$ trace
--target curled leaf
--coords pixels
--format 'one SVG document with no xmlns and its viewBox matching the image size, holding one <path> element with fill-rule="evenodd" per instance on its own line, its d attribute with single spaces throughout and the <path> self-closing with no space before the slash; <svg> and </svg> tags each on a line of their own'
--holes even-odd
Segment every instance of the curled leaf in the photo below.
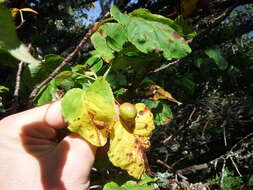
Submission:
<svg viewBox="0 0 253 190">
<path fill-rule="evenodd" d="M 149 170 L 148 162 L 146 158 L 146 151 L 150 145 L 149 138 L 154 128 L 153 117 L 152 113 L 149 110 L 144 104 L 140 103 L 135 105 L 137 111 L 137 115 L 135 121 L 135 126 L 133 131 L 130 131 L 128 127 L 124 127 L 128 124 L 120 120 L 116 122 L 112 130 L 110 137 L 110 146 L 108 154 L 109 159 L 114 165 L 119 167 L 127 171 L 129 175 L 139 179 L 143 173 Z"/>
<path fill-rule="evenodd" d="M 115 108 L 113 95 L 110 87 L 106 80 L 102 77 L 99 77 L 89 88 L 86 92 L 80 89 L 73 89 L 67 92 L 61 102 L 62 108 L 62 113 L 64 117 L 65 121 L 69 122 L 68 129 L 73 132 L 77 133 L 80 135 L 92 144 L 96 146 L 103 146 L 106 144 L 109 133 L 114 122 L 116 113 Z"/>
<path fill-rule="evenodd" d="M 149 109 L 146 105 L 142 103 L 139 103 L 135 105 L 135 107 L 137 111 L 137 115 L 135 121 L 135 127 L 133 133 L 136 135 L 148 137 L 151 136 L 152 132 L 154 129 L 155 128 L 153 120 L 153 115 Z"/>
<path fill-rule="evenodd" d="M 34 13 L 35 14 L 40 14 L 38 12 L 30 8 L 24 8 L 20 9 L 21 11 Z"/>
<path fill-rule="evenodd" d="M 178 101 L 174 98 L 172 97 L 171 93 L 170 93 L 161 87 L 157 85 L 151 85 L 147 92 L 146 93 L 147 96 L 154 96 L 150 98 L 153 100 L 158 100 L 163 99 L 171 101 L 177 103 L 178 105 L 182 104 L 182 103 Z"/>
</svg>

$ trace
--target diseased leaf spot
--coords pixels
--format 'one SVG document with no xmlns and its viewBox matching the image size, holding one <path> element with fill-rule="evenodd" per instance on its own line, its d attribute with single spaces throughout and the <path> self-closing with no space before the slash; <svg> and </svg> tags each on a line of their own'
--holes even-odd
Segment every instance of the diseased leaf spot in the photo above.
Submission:
<svg viewBox="0 0 253 190">
<path fill-rule="evenodd" d="M 149 110 L 149 109 L 146 105 L 144 108 L 144 112 L 148 112 Z"/>
<path fill-rule="evenodd" d="M 99 29 L 98 31 L 101 36 L 104 36 L 104 32 L 103 29 Z"/>
<path fill-rule="evenodd" d="M 183 40 L 183 36 L 182 38 L 178 33 L 174 31 L 172 34 L 173 37 L 178 39 Z"/>
<path fill-rule="evenodd" d="M 126 157 L 128 157 L 132 158 L 133 157 L 133 153 L 126 153 Z"/>
<path fill-rule="evenodd" d="M 156 54 L 160 53 L 164 52 L 163 51 L 157 48 L 156 48 L 152 50 L 152 53 Z"/>
<path fill-rule="evenodd" d="M 144 111 L 140 111 L 139 114 L 140 115 L 144 115 L 146 113 Z"/>
</svg>

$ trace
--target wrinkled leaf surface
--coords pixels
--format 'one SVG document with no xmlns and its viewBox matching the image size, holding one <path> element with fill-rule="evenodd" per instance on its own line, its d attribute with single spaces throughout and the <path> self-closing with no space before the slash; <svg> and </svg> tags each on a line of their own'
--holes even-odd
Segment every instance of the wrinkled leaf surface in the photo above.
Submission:
<svg viewBox="0 0 253 190">
<path fill-rule="evenodd" d="M 118 8 L 114 7 L 111 10 L 111 15 L 121 24 L 125 27 L 128 40 L 134 45 L 135 45 L 137 49 L 144 53 L 162 53 L 165 58 L 168 59 L 177 58 L 181 58 L 185 56 L 192 51 L 184 39 L 172 28 L 168 25 L 158 22 L 145 19 L 138 17 L 132 17 L 127 15 L 120 12 Z"/>
<path fill-rule="evenodd" d="M 135 105 L 137 110 L 137 114 L 135 122 L 135 127 L 132 131 L 127 125 L 127 124 L 120 120 L 114 125 L 112 132 L 110 136 L 110 146 L 108 154 L 109 159 L 114 165 L 119 167 L 127 171 L 129 175 L 139 179 L 146 170 L 149 170 L 145 152 L 150 146 L 149 138 L 154 128 L 153 117 L 152 113 L 149 110 L 144 104 L 140 103 Z"/>
<path fill-rule="evenodd" d="M 116 113 L 113 95 L 111 89 L 109 85 L 103 77 L 99 77 L 89 88 L 86 92 L 80 89 L 73 89 L 67 92 L 62 101 L 62 113 L 64 117 L 65 121 L 69 122 L 69 129 L 73 132 L 77 133 L 83 137 L 87 140 L 92 144 L 96 146 L 103 146 L 106 144 L 108 135 L 114 122 Z"/>
<path fill-rule="evenodd" d="M 5 6 L 2 0 L 0 3 L 0 47 L 4 49 L 9 52 L 12 56 L 21 61 L 28 63 L 33 63 L 37 64 L 41 62 L 40 61 L 36 59 L 30 54 L 28 49 L 25 45 L 20 42 L 16 34 L 16 29 L 9 11 Z"/>
</svg>

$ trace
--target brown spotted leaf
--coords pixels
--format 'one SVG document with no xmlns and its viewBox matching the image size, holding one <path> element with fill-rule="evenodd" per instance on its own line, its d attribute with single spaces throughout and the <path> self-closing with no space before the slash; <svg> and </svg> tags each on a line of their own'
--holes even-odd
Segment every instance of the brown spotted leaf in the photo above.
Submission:
<svg viewBox="0 0 253 190">
<path fill-rule="evenodd" d="M 71 90 L 66 93 L 61 102 L 62 109 L 62 113 L 65 121 L 69 123 L 68 129 L 71 131 L 80 135 L 92 144 L 96 146 L 103 146 L 106 144 L 111 128 L 114 124 L 116 112 L 115 108 L 114 99 L 110 86 L 107 82 L 103 77 L 99 77 L 89 88 L 86 92 L 80 89 L 76 88 Z"/>
<path fill-rule="evenodd" d="M 117 121 L 112 130 L 110 137 L 110 146 L 108 156 L 113 165 L 117 166 L 127 171 L 129 175 L 139 179 L 145 171 L 149 171 L 148 163 L 146 157 L 146 150 L 149 148 L 150 144 L 149 138 L 154 128 L 153 116 L 149 109 L 142 103 L 135 104 L 137 111 L 137 115 L 135 121 L 135 126 L 133 130 L 129 130 L 128 124 L 121 120 Z"/>
<path fill-rule="evenodd" d="M 192 49 L 188 45 L 184 38 L 177 33 L 171 26 L 171 24 L 167 24 L 160 22 L 146 19 L 142 17 L 137 17 L 121 13 L 118 8 L 112 7 L 111 11 L 111 15 L 122 25 L 123 25 L 126 31 L 126 35 L 129 42 L 133 44 L 138 50 L 144 53 L 158 53 L 163 55 L 167 60 L 174 58 L 178 59 L 183 57 L 190 53 Z"/>
<path fill-rule="evenodd" d="M 163 99 L 171 101 L 177 103 L 178 105 L 182 104 L 182 103 L 178 101 L 174 98 L 173 97 L 170 93 L 161 87 L 157 85 L 151 85 L 147 92 L 146 93 L 147 96 L 153 96 L 149 99 L 156 100 L 158 100 Z"/>
</svg>

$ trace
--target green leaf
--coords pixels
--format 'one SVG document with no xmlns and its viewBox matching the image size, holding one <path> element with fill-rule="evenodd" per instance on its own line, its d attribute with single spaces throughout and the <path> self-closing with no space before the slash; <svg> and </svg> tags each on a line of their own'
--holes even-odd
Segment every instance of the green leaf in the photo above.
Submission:
<svg viewBox="0 0 253 190">
<path fill-rule="evenodd" d="M 172 111 L 171 110 L 168 104 L 167 104 L 162 101 L 157 100 L 159 101 L 146 100 L 144 103 L 151 109 L 152 113 L 154 113 L 154 120 L 157 126 L 158 125 L 165 125 L 169 123 L 173 117 Z"/>
<path fill-rule="evenodd" d="M 147 54 L 150 53 L 160 53 L 167 59 L 177 58 L 181 58 L 185 56 L 192 51 L 184 39 L 180 36 L 178 34 L 174 29 L 169 26 L 159 22 L 147 20 L 142 18 L 129 16 L 120 12 L 118 8 L 114 7 L 111 10 L 111 15 L 121 24 L 125 27 L 128 40 L 140 51 Z"/>
<path fill-rule="evenodd" d="M 26 63 L 35 64 L 39 64 L 42 62 L 36 59 L 29 53 L 29 49 L 23 44 L 20 44 L 19 46 L 13 49 L 10 49 L 8 50 L 11 55 L 17 59 Z"/>
<path fill-rule="evenodd" d="M 0 4 L 0 47 L 8 51 L 12 56 L 21 61 L 28 63 L 38 64 L 41 62 L 40 61 L 36 59 L 30 54 L 28 49 L 25 45 L 20 42 L 16 34 L 16 29 L 9 11 L 5 6 L 3 2 L 5 1 L 1 1 Z"/>
<path fill-rule="evenodd" d="M 52 54 L 45 56 L 45 57 L 42 63 L 40 64 L 35 63 L 29 64 L 24 71 L 23 78 L 24 81 L 29 81 L 29 83 L 24 83 L 26 84 L 28 88 L 32 88 L 37 84 L 47 78 L 50 73 L 65 59 L 60 56 Z"/>
<path fill-rule="evenodd" d="M 91 37 L 92 44 L 93 44 L 95 48 L 99 53 L 103 59 L 107 62 L 109 62 L 114 58 L 113 51 L 110 47 L 108 47 L 105 37 L 100 34 L 99 32 L 95 32 Z"/>
<path fill-rule="evenodd" d="M 66 93 L 63 99 L 62 98 L 61 107 L 62 114 L 63 116 L 65 121 L 70 121 L 76 118 L 80 115 L 84 114 L 85 110 L 81 106 L 84 105 L 84 91 L 80 89 L 76 88 L 74 88 Z M 78 104 L 79 106 L 77 106 Z"/>
<path fill-rule="evenodd" d="M 147 185 L 141 185 L 133 181 L 128 181 L 127 183 L 121 186 L 120 186 L 114 182 L 110 182 L 105 185 L 103 189 L 104 190 L 153 190 L 155 189 L 151 186 Z"/>
<path fill-rule="evenodd" d="M 44 87 L 38 94 L 37 96 L 34 104 L 38 106 L 41 105 L 43 105 L 53 100 L 54 99 L 57 88 L 55 82 L 55 80 L 52 80 L 49 84 Z"/>
<path fill-rule="evenodd" d="M 167 25 L 171 27 L 176 31 L 181 34 L 182 32 L 182 28 L 179 24 L 172 20 L 161 15 L 156 14 L 152 14 L 149 10 L 142 8 L 134 10 L 130 13 L 129 14 L 129 15 L 137 17 L 140 17 L 145 19 L 162 23 Z"/>
<path fill-rule="evenodd" d="M 103 77 L 99 77 L 91 85 L 86 92 L 80 89 L 76 88 L 72 89 L 66 93 L 61 102 L 62 108 L 62 112 L 65 121 L 69 122 L 68 129 L 73 132 L 77 133 L 80 135 L 92 144 L 96 146 L 103 146 L 106 144 L 108 135 L 110 129 L 114 123 L 116 113 L 114 99 L 111 88 L 107 82 Z"/>
<path fill-rule="evenodd" d="M 110 62 L 114 57 L 113 53 L 116 51 L 117 52 L 121 51 L 123 47 L 123 46 L 127 40 L 124 29 L 120 24 L 116 23 L 106 23 L 100 27 L 97 32 L 94 33 L 91 38 L 92 43 L 99 54 L 106 62 Z"/>
<path fill-rule="evenodd" d="M 4 93 L 9 91 L 9 88 L 8 88 L 4 86 L 0 85 L 0 93 Z"/>
<path fill-rule="evenodd" d="M 156 182 L 158 179 L 154 178 L 151 177 L 146 174 L 142 174 L 144 175 L 142 176 L 140 182 L 139 180 L 138 184 L 142 185 Z"/>
<path fill-rule="evenodd" d="M 127 41 L 127 38 L 125 34 L 125 30 L 122 26 L 121 24 L 115 23 L 105 23 L 99 30 L 99 31 L 104 30 L 106 37 L 108 46 L 115 51 L 119 52 L 120 51 L 122 50 L 123 46 Z"/>
<path fill-rule="evenodd" d="M 103 60 L 101 58 L 99 61 L 94 64 L 91 68 L 91 70 L 95 73 L 96 73 L 102 68 L 103 64 Z"/>
<path fill-rule="evenodd" d="M 103 188 L 103 190 L 126 190 L 124 188 L 122 189 L 119 185 L 114 182 L 110 182 L 106 184 Z"/>
<path fill-rule="evenodd" d="M 179 26 L 180 24 L 182 31 L 182 35 L 188 39 L 190 39 L 196 37 L 197 34 L 193 29 L 192 25 L 189 20 L 186 19 L 181 15 L 177 17 L 175 21 Z"/>
<path fill-rule="evenodd" d="M 121 186 L 124 187 L 124 190 L 126 189 L 127 190 L 154 190 L 154 188 L 152 186 L 144 184 L 145 185 L 141 185 L 137 183 L 134 181 L 129 181 L 125 184 Z"/>
<path fill-rule="evenodd" d="M 224 57 L 223 56 L 221 50 L 212 48 L 205 50 L 205 54 L 211 59 L 215 62 L 219 69 L 223 70 L 227 69 L 228 65 L 228 63 Z"/>
<path fill-rule="evenodd" d="M 128 45 L 119 53 L 113 61 L 112 66 L 112 70 L 117 71 L 121 70 L 124 71 L 130 67 L 130 68 L 134 69 L 137 74 L 141 74 L 141 73 L 145 72 L 146 67 L 150 62 L 150 67 L 152 67 L 157 66 L 154 64 L 160 61 L 162 57 L 156 54 L 145 54 L 141 52 L 132 45 Z M 153 62 L 156 61 L 155 63 Z M 152 66 L 151 64 L 152 62 Z"/>
<path fill-rule="evenodd" d="M 94 50 L 92 51 L 90 51 L 89 54 L 91 54 L 91 57 L 90 57 L 86 60 L 84 64 L 87 65 L 91 66 L 101 59 L 101 57 L 98 51 Z"/>
</svg>

